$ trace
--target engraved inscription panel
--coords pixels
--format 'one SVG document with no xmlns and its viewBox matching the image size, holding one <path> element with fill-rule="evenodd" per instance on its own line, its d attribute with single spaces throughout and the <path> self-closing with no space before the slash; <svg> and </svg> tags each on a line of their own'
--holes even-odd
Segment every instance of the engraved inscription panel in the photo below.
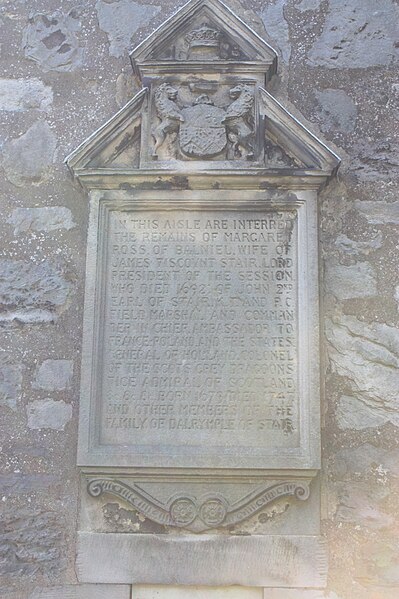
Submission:
<svg viewBox="0 0 399 599">
<path fill-rule="evenodd" d="M 151 447 L 158 451 L 200 449 L 201 454 L 217 455 L 222 451 L 246 451 L 260 455 L 271 455 L 281 451 L 289 453 L 300 445 L 300 419 L 298 381 L 298 319 L 297 210 L 283 209 L 265 211 L 209 210 L 132 211 L 111 209 L 108 214 L 104 303 L 101 326 L 103 330 L 97 417 L 98 443 L 104 446 L 133 446 L 142 452 Z"/>
</svg>

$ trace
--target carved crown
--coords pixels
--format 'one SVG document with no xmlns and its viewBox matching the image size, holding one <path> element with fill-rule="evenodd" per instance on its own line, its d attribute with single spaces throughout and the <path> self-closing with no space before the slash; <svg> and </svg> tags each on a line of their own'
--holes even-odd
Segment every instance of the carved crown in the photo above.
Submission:
<svg viewBox="0 0 399 599">
<path fill-rule="evenodd" d="M 192 31 L 185 36 L 186 41 L 188 42 L 191 48 L 198 47 L 218 47 L 223 33 L 219 30 L 211 28 L 207 23 L 203 23 L 200 27 Z"/>
</svg>

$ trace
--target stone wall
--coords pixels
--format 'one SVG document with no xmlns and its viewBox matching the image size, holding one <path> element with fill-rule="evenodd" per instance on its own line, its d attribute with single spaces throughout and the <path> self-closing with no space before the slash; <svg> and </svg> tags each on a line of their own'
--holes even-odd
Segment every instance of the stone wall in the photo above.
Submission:
<svg viewBox="0 0 399 599">
<path fill-rule="evenodd" d="M 127 53 L 179 6 L 170 1 L 92 0 L 83 3 L 49 0 L 3 1 L 0 10 L 3 65 L 0 83 L 0 116 L 2 120 L 0 152 L 3 251 L 0 260 L 1 323 L 3 344 L 0 369 L 1 453 L 0 597 L 7 599 L 88 599 L 92 598 L 127 599 L 130 589 L 117 585 L 107 589 L 93 585 L 77 587 L 74 566 L 78 492 L 76 461 L 77 421 L 85 255 L 88 207 L 85 195 L 72 180 L 63 162 L 65 156 L 121 107 L 140 88 L 132 73 Z M 343 162 L 338 176 L 321 195 L 320 239 L 323 281 L 324 353 L 322 521 L 330 552 L 329 591 L 308 591 L 307 599 L 394 599 L 399 593 L 398 532 L 399 437 L 398 368 L 399 363 L 397 237 L 399 202 L 395 194 L 399 163 L 394 139 L 399 115 L 395 36 L 398 9 L 395 0 L 248 0 L 242 3 L 232 0 L 227 3 L 280 53 L 279 73 L 272 82 L 272 91 L 303 122 L 341 156 Z M 261 599 L 262 589 L 191 590 L 138 588 L 132 590 L 134 599 Z M 304 591 L 265 591 L 265 599 L 303 599 Z"/>
</svg>

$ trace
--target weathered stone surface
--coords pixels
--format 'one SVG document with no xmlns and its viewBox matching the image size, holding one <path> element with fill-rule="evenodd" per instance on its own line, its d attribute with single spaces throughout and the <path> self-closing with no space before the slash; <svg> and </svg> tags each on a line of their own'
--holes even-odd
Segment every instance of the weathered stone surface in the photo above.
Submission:
<svg viewBox="0 0 399 599">
<path fill-rule="evenodd" d="M 301 12 L 312 11 L 319 9 L 321 4 L 322 0 L 300 0 L 299 3 L 295 3 L 295 8 Z"/>
<path fill-rule="evenodd" d="M 354 157 L 350 164 L 349 169 L 354 172 L 360 181 L 368 182 L 385 181 L 389 183 L 396 177 L 399 172 L 399 146 L 395 141 L 392 135 L 388 134 L 382 139 L 373 140 L 361 138 L 356 141 L 352 149 L 352 153 Z"/>
<path fill-rule="evenodd" d="M 73 374 L 73 360 L 57 359 L 47 359 L 37 368 L 35 379 L 32 386 L 38 389 L 44 389 L 50 391 L 62 390 L 70 387 L 71 385 Z"/>
<path fill-rule="evenodd" d="M 124 106 L 139 90 L 137 82 L 132 74 L 123 72 L 117 77 L 116 84 L 116 88 L 115 99 L 117 103 L 120 107 Z"/>
<path fill-rule="evenodd" d="M 21 393 L 22 377 L 22 364 L 4 364 L 0 366 L 0 406 L 6 406 L 14 410 L 17 408 L 17 401 Z"/>
<path fill-rule="evenodd" d="M 0 322 L 38 323 L 53 322 L 65 307 L 72 290 L 72 284 L 64 278 L 59 268 L 53 265 L 48 261 L 44 261 L 38 264 L 22 260 L 0 260 Z"/>
<path fill-rule="evenodd" d="M 364 443 L 361 446 L 342 449 L 332 455 L 329 465 L 329 471 L 334 480 L 343 481 L 350 481 L 355 479 L 361 482 L 366 478 L 375 477 L 380 484 L 386 484 L 390 478 L 399 478 L 399 470 L 398 449 L 384 449 L 368 443 Z"/>
<path fill-rule="evenodd" d="M 399 544 L 397 536 L 393 529 L 391 534 L 385 533 L 385 539 L 373 538 L 374 535 L 370 535 L 367 542 L 363 545 L 360 552 L 356 555 L 358 579 L 364 589 L 370 589 L 367 599 L 396 599 L 399 586 Z"/>
<path fill-rule="evenodd" d="M 123 56 L 130 48 L 132 36 L 141 27 L 146 24 L 161 10 L 161 6 L 148 5 L 146 6 L 135 2 L 131 0 L 97 0 L 96 7 L 100 28 L 107 33 L 110 45 L 109 50 L 110 55 L 116 57 Z"/>
<path fill-rule="evenodd" d="M 162 533 L 166 532 L 166 527 L 163 525 L 146 518 L 138 511 L 134 509 L 127 509 L 119 505 L 119 503 L 109 502 L 102 506 L 102 515 L 107 528 L 105 529 L 109 532 L 138 533 Z"/>
<path fill-rule="evenodd" d="M 395 524 L 395 518 L 389 514 L 379 505 L 390 493 L 389 489 L 382 486 L 372 486 L 368 483 L 354 482 L 347 484 L 335 484 L 338 500 L 338 505 L 335 516 L 337 521 L 361 526 L 371 530 L 379 530 L 389 528 Z"/>
<path fill-rule="evenodd" d="M 270 535 L 234 536 L 203 535 L 191 536 L 106 534 L 84 533 L 80 532 L 78 538 L 77 561 L 76 565 L 78 578 L 81 582 L 95 582 L 113 583 L 117 580 L 124 584 L 175 584 L 178 579 L 180 585 L 228 586 L 237 584 L 245 586 L 322 587 L 325 583 L 327 561 L 324 545 L 320 537 L 306 536 L 288 536 L 282 537 Z"/>
<path fill-rule="evenodd" d="M 317 113 L 317 117 L 320 123 L 320 129 L 324 132 L 333 134 L 336 130 L 345 133 L 351 133 L 355 128 L 358 111 L 354 102 L 350 96 L 345 91 L 338 89 L 326 89 L 321 91 L 316 91 L 315 94 L 319 107 Z"/>
<path fill-rule="evenodd" d="M 72 406 L 62 401 L 55 401 L 49 398 L 30 402 L 27 406 L 28 427 L 31 429 L 51 429 L 60 431 L 64 430 L 65 426 L 72 419 Z"/>
<path fill-rule="evenodd" d="M 130 588 L 128 585 L 108 585 L 86 584 L 76 584 L 74 585 L 69 585 L 45 588 L 35 588 L 27 599 L 131 599 Z"/>
<path fill-rule="evenodd" d="M 362 322 L 353 317 L 340 315 L 340 318 L 327 319 L 326 326 L 326 332 L 329 343 L 328 352 L 332 371 L 346 378 L 354 397 L 363 403 L 387 422 L 399 425 L 399 410 L 397 388 L 399 360 L 399 329 L 378 323 L 371 325 Z"/>
<path fill-rule="evenodd" d="M 373 296 L 377 294 L 377 283 L 373 267 L 367 262 L 358 262 L 352 265 L 344 265 L 335 260 L 330 259 L 325 265 L 325 287 L 327 292 L 332 294 L 340 300 L 345 300 L 349 299 Z"/>
<path fill-rule="evenodd" d="M 26 511 L 15 511 L 7 513 L 0 517 L 1 540 L 0 547 L 0 574 L 4 585 L 9 581 L 17 582 L 21 576 L 29 576 L 42 575 L 51 578 L 56 576 L 65 569 L 66 562 L 64 548 L 65 537 L 56 513 L 49 511 L 27 509 Z"/>
<path fill-rule="evenodd" d="M 322 33 L 313 45 L 308 54 L 308 63 L 312 66 L 322 66 L 335 69 L 340 68 L 362 68 L 390 64 L 396 55 L 395 48 L 396 34 L 395 30 L 398 17 L 397 7 L 392 0 L 380 0 L 377 7 L 374 0 L 330 0 L 328 13 L 325 22 Z"/>
<path fill-rule="evenodd" d="M 5 171 L 7 179 L 17 186 L 22 186 L 26 183 L 31 182 L 38 182 L 45 177 L 54 160 L 57 146 L 57 138 L 46 121 L 38 121 L 33 125 L 22 135 L 18 138 L 10 141 L 5 146 L 2 153 L 2 165 Z"/>
<path fill-rule="evenodd" d="M 363 430 L 369 428 L 377 427 L 384 424 L 387 420 L 386 415 L 382 414 L 377 410 L 355 397 L 346 396 L 342 396 L 338 403 L 336 411 L 336 418 L 338 426 L 341 430 L 351 429 L 354 430 Z"/>
<path fill-rule="evenodd" d="M 399 83 L 395 83 L 391 85 L 389 104 L 389 109 L 391 109 L 394 117 L 397 120 L 399 120 Z"/>
<path fill-rule="evenodd" d="M 275 48 L 280 50 L 283 58 L 284 62 L 289 63 L 291 52 L 291 46 L 289 38 L 289 26 L 284 14 L 284 9 L 287 3 L 286 0 L 274 0 L 273 3 L 267 5 L 262 12 L 261 16 L 265 26 L 266 31 L 270 37 L 275 43 Z"/>
<path fill-rule="evenodd" d="M 76 226 L 73 220 L 72 214 L 70 209 L 62 206 L 54 207 L 22 208 L 15 208 L 7 221 L 14 226 L 14 236 L 25 232 L 42 231 L 48 232 L 61 229 L 69 230 Z"/>
<path fill-rule="evenodd" d="M 361 254 L 367 255 L 377 249 L 381 249 L 383 239 L 382 232 L 378 231 L 374 236 L 370 236 L 366 241 L 356 241 L 347 237 L 345 234 L 339 234 L 335 242 L 336 247 L 345 255 L 357 256 Z"/>
<path fill-rule="evenodd" d="M 13 473 L 0 476 L 0 483 L 1 493 L 7 496 L 20 496 L 24 494 L 29 494 L 38 490 L 43 491 L 43 490 L 47 491 L 54 488 L 54 486 L 59 480 L 55 474 L 33 474 Z"/>
<path fill-rule="evenodd" d="M 380 224 L 384 225 L 391 224 L 399 224 L 399 201 L 390 202 L 378 201 L 367 201 L 355 200 L 355 207 L 367 220 L 371 224 Z"/>
<path fill-rule="evenodd" d="M 38 63 L 43 71 L 71 71 L 81 65 L 83 53 L 79 43 L 77 35 L 81 27 L 78 11 L 73 9 L 68 13 L 57 11 L 51 14 L 36 13 L 29 17 L 29 23 L 25 29 L 23 39 L 23 47 L 26 57 Z"/>
<path fill-rule="evenodd" d="M 264 599 L 342 599 L 336 593 L 332 591 L 322 590 L 288 589 L 264 589 Z"/>
<path fill-rule="evenodd" d="M 33 109 L 37 109 L 43 111 L 48 112 L 53 102 L 53 92 L 50 86 L 46 85 L 40 80 L 35 77 L 30 79 L 0 79 L 0 110 L 13 112 L 14 111 L 18 112 Z"/>
<path fill-rule="evenodd" d="M 146 585 L 144 586 L 134 585 L 132 588 L 132 599 L 263 599 L 263 590 L 254 588 L 244 587 L 228 587 L 222 588 L 200 587 L 185 587 L 173 586 L 163 587 Z"/>
</svg>

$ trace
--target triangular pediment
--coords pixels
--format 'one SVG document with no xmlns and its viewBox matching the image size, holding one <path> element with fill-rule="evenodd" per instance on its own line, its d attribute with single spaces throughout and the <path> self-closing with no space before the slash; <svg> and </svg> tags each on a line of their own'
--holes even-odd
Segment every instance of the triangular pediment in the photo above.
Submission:
<svg viewBox="0 0 399 599">
<path fill-rule="evenodd" d="M 75 172 L 82 169 L 111 168 L 136 168 L 139 163 L 142 108 L 148 90 L 144 88 L 129 101 L 126 105 L 90 136 L 75 150 L 66 158 L 66 162 L 70 169 Z"/>
<path fill-rule="evenodd" d="M 140 185 L 164 184 L 165 177 L 196 177 L 197 184 L 201 186 L 206 179 L 211 186 L 215 174 L 229 185 L 237 185 L 237 176 L 243 176 L 239 184 L 264 185 L 266 178 L 276 185 L 318 187 L 334 174 L 340 162 L 338 157 L 261 86 L 275 58 L 274 51 L 222 3 L 218 0 L 191 0 L 133 51 L 132 57 L 145 75 L 143 89 L 118 112 L 75 150 L 66 161 L 73 173 L 88 185 L 112 187 L 128 185 L 140 179 Z M 233 58 L 220 56 L 222 44 L 238 43 L 240 56 Z M 175 54 L 179 38 L 189 45 L 189 55 L 177 59 Z M 255 176 L 265 179 L 256 184 Z"/>
<path fill-rule="evenodd" d="M 218 0 L 191 0 L 166 21 L 137 47 L 130 54 L 133 66 L 138 75 L 142 75 L 149 66 L 159 67 L 161 63 L 195 63 L 199 62 L 208 63 L 228 62 L 232 64 L 241 61 L 261 64 L 267 79 L 276 71 L 277 54 L 273 49 L 223 3 Z"/>
<path fill-rule="evenodd" d="M 340 164 L 340 158 L 303 125 L 268 92 L 260 87 L 260 112 L 265 118 L 265 136 L 266 142 L 279 148 L 298 165 L 308 169 L 318 170 L 331 176 Z M 267 165 L 267 154 L 265 160 Z"/>
<path fill-rule="evenodd" d="M 259 114 L 264 117 L 263 156 L 262 163 L 252 166 L 249 162 L 246 168 L 253 168 L 254 172 L 267 169 L 275 173 L 289 170 L 292 176 L 306 173 L 319 174 L 327 178 L 335 172 L 340 161 L 337 155 L 307 129 L 272 96 L 262 87 L 259 91 Z M 68 166 L 77 174 L 91 170 L 102 171 L 109 175 L 120 172 L 138 172 L 140 165 L 140 153 L 142 129 L 141 124 L 146 117 L 148 90 L 143 89 L 117 113 L 84 142 L 66 159 Z M 195 162 L 190 162 L 186 164 L 186 171 L 195 170 Z M 216 168 L 218 163 L 212 162 L 208 168 Z M 170 170 L 174 170 L 177 164 L 171 164 Z"/>
</svg>

